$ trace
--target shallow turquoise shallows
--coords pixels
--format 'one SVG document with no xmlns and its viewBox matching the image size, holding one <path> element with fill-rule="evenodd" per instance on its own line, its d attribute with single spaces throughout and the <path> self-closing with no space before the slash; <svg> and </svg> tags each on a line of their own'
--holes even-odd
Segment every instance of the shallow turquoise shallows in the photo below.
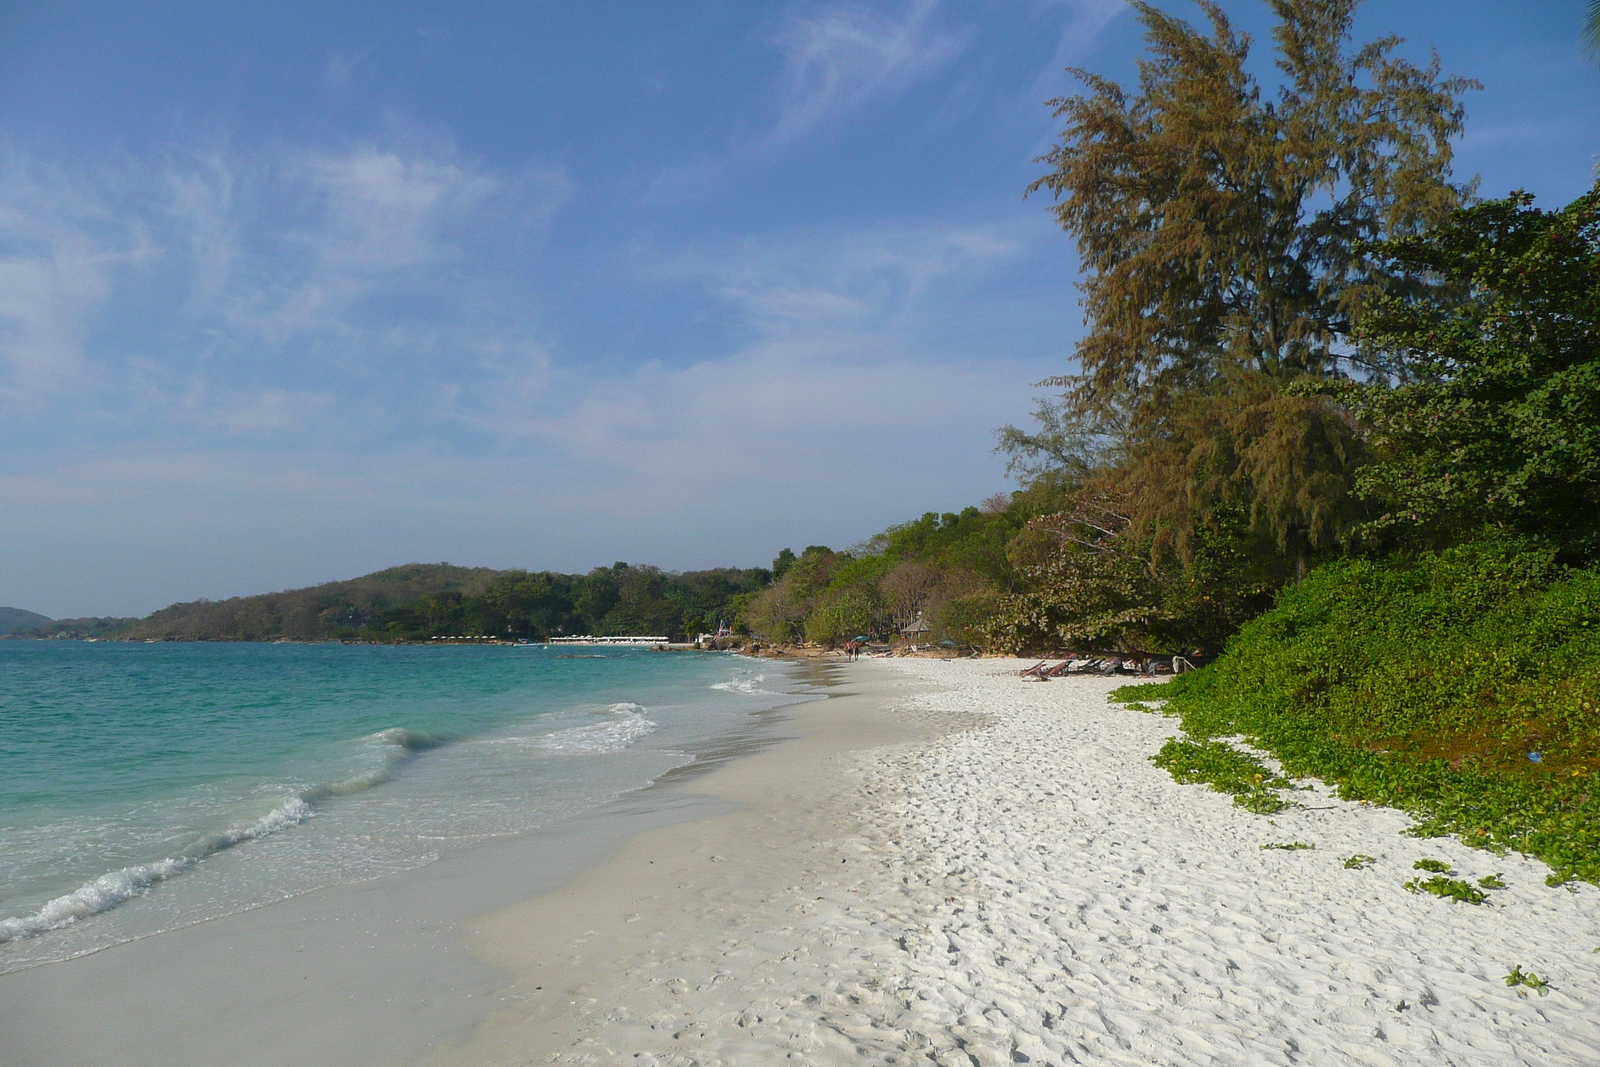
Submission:
<svg viewBox="0 0 1600 1067">
<path fill-rule="evenodd" d="M 0 970 L 65 956 L 339 882 L 365 879 L 429 862 L 446 847 L 527 829 L 582 811 L 651 781 L 784 704 L 807 698 L 786 669 L 733 657 L 608 648 L 358 646 L 269 644 L 148 644 L 0 641 Z"/>
</svg>

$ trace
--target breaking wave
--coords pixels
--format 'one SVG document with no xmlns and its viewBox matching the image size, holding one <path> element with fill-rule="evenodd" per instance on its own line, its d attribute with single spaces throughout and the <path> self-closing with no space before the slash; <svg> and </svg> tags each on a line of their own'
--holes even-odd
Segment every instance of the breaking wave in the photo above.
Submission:
<svg viewBox="0 0 1600 1067">
<path fill-rule="evenodd" d="M 712 684 L 711 688 L 720 691 L 754 695 L 759 694 L 770 694 L 771 691 L 760 688 L 760 684 L 767 680 L 767 676 L 763 674 L 742 673 L 724 682 Z"/>
<path fill-rule="evenodd" d="M 30 914 L 0 919 L 0 943 L 18 940 L 59 928 L 108 910 L 139 895 L 152 886 L 184 872 L 214 854 L 297 825 L 316 815 L 316 805 L 330 798 L 358 793 L 388 782 L 395 768 L 417 752 L 446 743 L 440 737 L 396 727 L 370 735 L 361 741 L 376 751 L 378 766 L 369 772 L 299 790 L 260 818 L 217 833 L 202 834 L 173 856 L 104 873 L 72 892 L 51 899 Z"/>
<path fill-rule="evenodd" d="M 657 724 L 636 711 L 616 712 L 616 717 L 609 720 L 553 732 L 538 740 L 539 747 L 553 753 L 565 755 L 607 754 L 622 751 L 657 729 Z M 613 705 L 613 709 L 624 706 L 634 708 L 639 705 Z"/>
</svg>

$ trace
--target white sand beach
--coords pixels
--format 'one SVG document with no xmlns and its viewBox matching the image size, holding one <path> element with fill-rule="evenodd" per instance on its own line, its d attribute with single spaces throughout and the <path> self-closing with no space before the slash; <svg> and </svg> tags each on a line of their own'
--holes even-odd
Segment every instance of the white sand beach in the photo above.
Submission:
<svg viewBox="0 0 1600 1067">
<path fill-rule="evenodd" d="M 644 833 L 566 888 L 485 917 L 471 928 L 474 951 L 515 976 L 494 1016 L 438 1064 L 977 1064 L 1357 1064 L 1588 1065 L 1600 1062 L 1600 890 L 1547 887 L 1541 863 L 1403 835 L 1404 814 L 1335 800 L 1322 788 L 1296 795 L 1305 807 L 1260 817 L 1199 786 L 1181 786 L 1148 761 L 1176 723 L 1105 702 L 1116 679 L 1022 680 L 1008 661 L 868 660 L 842 669 L 847 695 L 800 709 L 800 739 L 724 767 L 692 788 L 742 803 L 738 811 Z M 1422 857 L 1444 860 L 1465 878 L 1502 872 L 1507 886 L 1478 907 L 1406 891 Z M 1547 997 L 1508 987 L 1502 979 L 1516 965 L 1550 981 Z M 1377 858 L 1364 870 L 1343 866 L 1357 852 Z M 1313 849 L 1262 849 L 1296 841 Z"/>
</svg>

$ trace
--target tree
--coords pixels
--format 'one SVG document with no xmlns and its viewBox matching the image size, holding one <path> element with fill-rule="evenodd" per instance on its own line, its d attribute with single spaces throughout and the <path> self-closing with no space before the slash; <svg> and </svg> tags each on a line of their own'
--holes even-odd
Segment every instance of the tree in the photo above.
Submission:
<svg viewBox="0 0 1600 1067">
<path fill-rule="evenodd" d="M 932 567 L 910 560 L 902 560 L 888 570 L 879 584 L 892 622 L 897 631 L 910 625 L 926 610 L 938 588 L 943 576 Z"/>
<path fill-rule="evenodd" d="M 1600 55 L 1600 0 L 1591 0 L 1586 16 L 1583 33 L 1583 39 L 1592 52 Z"/>
<path fill-rule="evenodd" d="M 1365 319 L 1360 342 L 1394 366 L 1394 376 L 1346 388 L 1347 399 L 1368 424 L 1380 459 L 1360 473 L 1359 488 L 1383 513 L 1368 526 L 1375 531 L 1403 530 L 1433 542 L 1456 540 L 1488 524 L 1552 540 L 1571 557 L 1600 559 L 1600 189 L 1600 184 L 1559 212 L 1537 210 L 1526 192 L 1463 209 L 1445 226 L 1425 234 L 1392 241 L 1374 250 L 1401 272 L 1431 272 L 1468 290 L 1468 299 L 1443 301 L 1416 295 L 1390 296 Z"/>
<path fill-rule="evenodd" d="M 1032 519 L 1028 531 L 1049 545 L 1022 569 L 1030 581 L 1024 591 L 1000 597 L 985 627 L 994 646 L 1014 651 L 1062 649 L 1127 652 L 1184 651 L 1197 647 L 1216 648 L 1244 622 L 1271 605 L 1272 573 L 1259 565 L 1262 554 L 1241 514 L 1225 514 L 1201 533 L 1186 566 L 1151 553 L 1147 544 L 1129 536 L 1128 495 L 1102 489 L 1083 491 L 1061 512 Z"/>
<path fill-rule="evenodd" d="M 1023 457 L 1061 449 L 1068 467 L 1082 454 L 1109 456 L 1130 491 L 1130 533 L 1187 551 L 1198 528 L 1213 520 L 1219 508 L 1241 506 L 1302 571 L 1307 554 L 1331 546 L 1351 519 L 1351 469 L 1360 460 L 1354 429 L 1328 398 L 1283 399 L 1292 382 L 1346 376 L 1363 354 L 1348 344 L 1353 322 L 1380 291 L 1425 288 L 1426 278 L 1387 278 L 1365 250 L 1366 242 L 1412 234 L 1448 215 L 1471 190 L 1450 183 L 1451 141 L 1463 127 L 1459 95 L 1474 83 L 1439 76 L 1437 59 L 1422 69 L 1394 55 L 1397 37 L 1351 48 L 1351 22 L 1359 0 L 1271 0 L 1280 84 L 1268 94 L 1246 67 L 1251 45 L 1211 0 L 1200 0 L 1211 34 L 1136 0 L 1148 47 L 1134 95 L 1106 78 L 1079 70 L 1089 92 L 1050 102 L 1067 123 L 1058 147 L 1041 159 L 1053 168 L 1030 187 L 1056 195 L 1055 217 L 1079 244 L 1087 332 L 1076 348 L 1079 371 L 1043 382 L 1066 390 L 1033 440 L 1002 430 L 1002 446 Z"/>
</svg>

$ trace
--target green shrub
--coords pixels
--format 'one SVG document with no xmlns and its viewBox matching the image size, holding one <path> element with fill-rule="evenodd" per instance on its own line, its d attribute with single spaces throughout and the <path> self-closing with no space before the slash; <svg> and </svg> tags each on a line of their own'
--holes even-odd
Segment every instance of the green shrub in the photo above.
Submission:
<svg viewBox="0 0 1600 1067">
<path fill-rule="evenodd" d="M 1234 804 L 1258 814 L 1275 814 L 1290 805 L 1274 790 L 1292 786 L 1288 780 L 1274 774 L 1255 757 L 1221 741 L 1197 741 L 1175 738 L 1168 741 L 1151 760 L 1158 766 L 1169 771 L 1178 782 L 1188 784 L 1205 784 L 1215 791 L 1234 795 Z"/>
<path fill-rule="evenodd" d="M 1548 996 L 1549 988 L 1548 981 L 1532 972 L 1523 972 L 1518 964 L 1503 978 L 1508 987 L 1524 986 L 1536 990 L 1540 996 Z"/>
<path fill-rule="evenodd" d="M 1437 896 L 1475 905 L 1481 905 L 1489 899 L 1484 893 L 1464 881 L 1448 878 L 1442 875 L 1437 875 L 1423 881 L 1413 880 L 1404 883 L 1404 888 L 1413 893 L 1426 892 Z"/>
<path fill-rule="evenodd" d="M 1216 664 L 1159 686 L 1129 686 L 1114 694 L 1115 699 L 1166 700 L 1165 712 L 1178 715 L 1188 736 L 1161 751 L 1207 751 L 1212 738 L 1242 734 L 1281 761 L 1287 775 L 1319 777 L 1337 785 L 1340 797 L 1401 807 L 1418 818 L 1417 836 L 1456 834 L 1472 846 L 1523 851 L 1551 865 L 1553 882 L 1600 879 L 1600 790 L 1594 789 L 1600 746 L 1600 571 L 1557 568 L 1551 552 L 1532 543 L 1490 537 L 1458 548 L 1377 562 L 1353 558 L 1324 566 L 1281 594 L 1274 609 L 1241 629 Z"/>
</svg>

